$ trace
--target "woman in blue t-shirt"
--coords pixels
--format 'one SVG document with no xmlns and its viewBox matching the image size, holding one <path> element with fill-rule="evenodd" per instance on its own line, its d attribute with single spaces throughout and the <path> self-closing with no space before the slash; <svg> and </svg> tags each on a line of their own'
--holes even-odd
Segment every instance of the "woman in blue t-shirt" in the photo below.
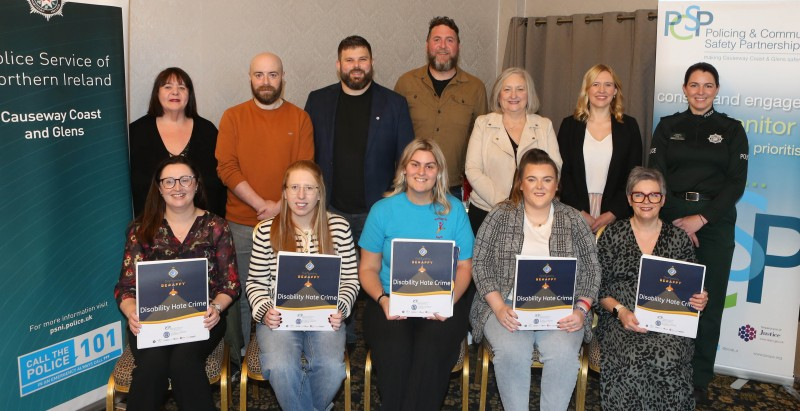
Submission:
<svg viewBox="0 0 800 411">
<path fill-rule="evenodd" d="M 467 335 L 469 300 L 462 298 L 471 280 L 471 259 L 474 239 L 467 215 L 460 201 L 447 193 L 449 185 L 444 156 L 438 145 L 430 140 L 414 140 L 405 149 L 399 162 L 392 190 L 372 207 L 365 224 L 359 243 L 362 250 L 359 277 L 363 289 L 369 296 L 364 313 L 364 333 L 378 377 L 378 387 L 382 402 L 382 410 L 437 410 L 441 408 L 449 383 L 449 374 L 459 355 L 459 344 Z M 396 238 L 431 240 L 452 240 L 460 250 L 453 289 L 453 317 L 445 317 L 437 313 L 428 318 L 408 318 L 389 315 L 389 269 L 391 261 L 391 241 Z"/>
</svg>

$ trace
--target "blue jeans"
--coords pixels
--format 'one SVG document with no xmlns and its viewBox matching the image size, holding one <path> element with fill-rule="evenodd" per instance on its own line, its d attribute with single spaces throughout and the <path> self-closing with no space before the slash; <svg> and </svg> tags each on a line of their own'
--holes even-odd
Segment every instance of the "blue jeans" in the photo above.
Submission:
<svg viewBox="0 0 800 411">
<path fill-rule="evenodd" d="M 280 406 L 285 411 L 302 411 L 315 410 L 320 411 L 329 409 L 346 375 L 344 360 L 345 334 L 345 324 L 337 331 L 276 331 L 260 323 L 256 327 L 256 335 L 260 350 L 260 359 L 263 373 L 268 376 Z M 305 362 L 301 362 L 301 356 L 305 356 Z"/>
<path fill-rule="evenodd" d="M 233 237 L 236 254 L 238 273 L 242 291 L 241 296 L 231 307 L 235 309 L 237 303 L 239 307 L 243 344 L 241 351 L 241 356 L 244 356 L 250 340 L 250 334 L 252 317 L 249 302 L 246 296 L 245 289 L 249 271 L 249 267 L 252 250 L 252 238 L 254 227 L 227 221 Z"/>
<path fill-rule="evenodd" d="M 576 383 L 579 366 L 578 353 L 583 340 L 584 330 L 571 333 L 559 330 L 549 331 L 535 331 L 527 330 L 510 332 L 499 323 L 496 317 L 492 314 L 484 326 L 484 334 L 492 346 L 494 357 L 493 361 L 497 384 L 505 411 L 529 410 L 531 374 L 530 368 L 535 344 L 541 354 L 540 361 L 544 364 L 541 381 L 540 409 L 544 411 L 557 410 L 567 410 Z"/>
</svg>

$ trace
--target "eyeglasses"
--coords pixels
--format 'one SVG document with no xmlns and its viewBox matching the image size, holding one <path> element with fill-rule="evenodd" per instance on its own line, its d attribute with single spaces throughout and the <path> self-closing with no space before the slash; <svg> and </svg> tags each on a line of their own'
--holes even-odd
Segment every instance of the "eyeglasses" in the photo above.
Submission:
<svg viewBox="0 0 800 411">
<path fill-rule="evenodd" d="M 641 192 L 632 192 L 630 195 L 631 201 L 635 203 L 643 203 L 646 197 L 650 203 L 659 203 L 662 199 L 664 195 L 660 192 L 645 193 Z"/>
<path fill-rule="evenodd" d="M 177 182 L 179 182 L 181 186 L 186 188 L 190 187 L 193 183 L 195 176 L 185 175 L 187 176 L 182 176 L 177 178 L 173 177 L 168 177 L 160 179 L 159 182 L 162 188 L 167 189 L 171 189 L 175 187 Z"/>
<path fill-rule="evenodd" d="M 319 188 L 318 186 L 304 185 L 293 184 L 286 187 L 286 190 L 292 194 L 297 195 L 300 191 L 302 189 L 304 193 L 312 195 L 317 194 Z"/>
</svg>

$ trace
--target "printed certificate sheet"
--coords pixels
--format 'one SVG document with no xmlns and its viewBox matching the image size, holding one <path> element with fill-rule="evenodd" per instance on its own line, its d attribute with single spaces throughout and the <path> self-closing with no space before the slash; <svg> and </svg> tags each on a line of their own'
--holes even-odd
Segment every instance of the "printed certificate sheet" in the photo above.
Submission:
<svg viewBox="0 0 800 411">
<path fill-rule="evenodd" d="M 138 349 L 205 340 L 209 339 L 209 330 L 205 328 L 203 322 L 208 307 L 208 261 L 204 258 L 136 262 L 137 310 L 142 327 L 137 339 Z"/>
<path fill-rule="evenodd" d="M 651 331 L 670 334 L 692 338 L 696 337 L 699 318 L 699 313 L 689 305 L 689 300 L 692 295 L 702 292 L 704 282 L 705 266 L 697 264 L 647 255 L 643 255 L 640 261 L 639 280 L 637 291 L 637 301 L 635 309 L 635 314 L 641 326 Z"/>
<path fill-rule="evenodd" d="M 340 256 L 323 254 L 312 254 L 280 251 L 278 255 L 277 270 L 274 301 L 276 310 L 281 313 L 282 323 L 276 330 L 303 331 L 333 331 L 328 319 L 329 315 L 337 313 L 342 260 Z"/>
<path fill-rule="evenodd" d="M 390 315 L 397 315 L 407 317 L 429 317 L 436 313 L 445 317 L 453 316 L 453 286 L 458 249 L 454 241 L 444 240 L 424 240 L 393 239 L 392 244 L 392 255 L 390 269 Z"/>
<path fill-rule="evenodd" d="M 518 315 L 518 321 L 522 324 L 518 329 L 529 330 L 551 330 L 558 329 L 557 322 L 573 312 L 573 307 L 577 259 L 573 258 L 545 257 L 527 256 L 517 255 L 516 262 L 515 284 L 512 301 L 512 307 Z"/>
</svg>

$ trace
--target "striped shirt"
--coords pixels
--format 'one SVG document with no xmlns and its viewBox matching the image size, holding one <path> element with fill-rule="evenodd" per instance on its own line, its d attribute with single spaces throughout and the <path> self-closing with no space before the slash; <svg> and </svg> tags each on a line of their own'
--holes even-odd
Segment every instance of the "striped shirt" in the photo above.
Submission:
<svg viewBox="0 0 800 411">
<path fill-rule="evenodd" d="M 246 288 L 246 294 L 251 306 L 253 319 L 261 324 L 268 310 L 274 307 L 273 294 L 274 296 L 275 274 L 277 270 L 277 255 L 271 246 L 270 235 L 273 218 L 259 224 L 254 231 L 253 245 Z M 359 289 L 357 262 L 354 244 L 349 224 L 343 217 L 335 214 L 328 213 L 328 222 L 335 254 L 342 257 L 342 262 L 338 306 L 344 318 L 348 317 Z M 316 235 L 312 235 L 308 249 L 310 254 L 318 254 L 318 240 Z M 298 250 L 303 250 L 304 239 L 299 234 L 296 238 Z"/>
</svg>

